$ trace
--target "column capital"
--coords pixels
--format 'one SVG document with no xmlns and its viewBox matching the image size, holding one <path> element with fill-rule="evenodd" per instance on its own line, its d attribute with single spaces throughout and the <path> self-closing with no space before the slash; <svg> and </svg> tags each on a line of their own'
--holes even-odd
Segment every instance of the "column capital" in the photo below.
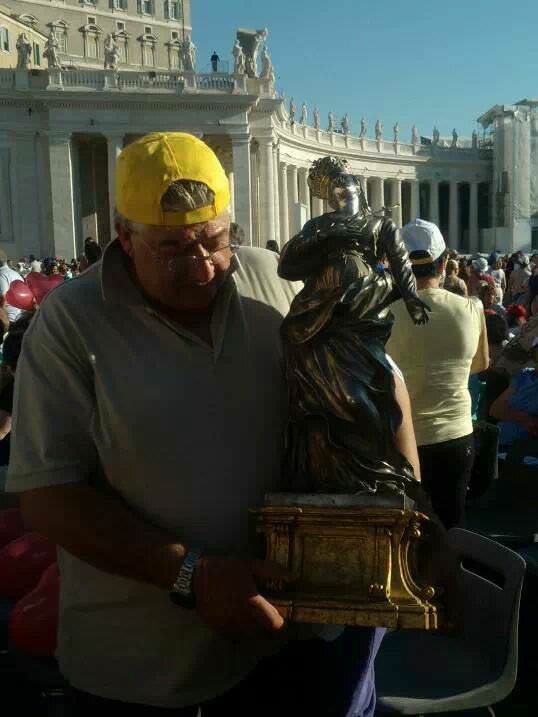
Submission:
<svg viewBox="0 0 538 717">
<path fill-rule="evenodd" d="M 41 133 L 49 139 L 49 142 L 54 142 L 55 144 L 70 143 L 72 136 L 71 130 L 65 129 L 49 129 L 42 132 Z"/>
<path fill-rule="evenodd" d="M 239 146 L 249 144 L 253 137 L 248 132 L 246 133 L 237 134 L 231 133 L 228 134 L 232 142 L 232 146 Z"/>
</svg>

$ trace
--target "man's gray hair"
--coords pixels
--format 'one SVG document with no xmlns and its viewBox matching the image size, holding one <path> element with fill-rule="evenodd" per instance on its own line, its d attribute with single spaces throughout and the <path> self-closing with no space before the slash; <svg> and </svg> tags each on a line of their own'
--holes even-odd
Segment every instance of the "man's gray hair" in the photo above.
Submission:
<svg viewBox="0 0 538 717">
<path fill-rule="evenodd" d="M 212 205 L 215 198 L 214 192 L 205 184 L 200 182 L 188 180 L 180 180 L 172 183 L 164 195 L 161 200 L 161 207 L 164 212 L 170 212 L 185 213 L 189 211 Z"/>
<path fill-rule="evenodd" d="M 183 213 L 213 204 L 215 196 L 213 191 L 204 183 L 188 180 L 181 180 L 172 183 L 161 199 L 161 209 L 165 212 L 172 212 Z M 144 225 L 130 220 L 123 216 L 116 209 L 115 214 L 115 223 L 121 225 L 126 231 L 130 232 L 137 228 L 138 232 Z"/>
</svg>

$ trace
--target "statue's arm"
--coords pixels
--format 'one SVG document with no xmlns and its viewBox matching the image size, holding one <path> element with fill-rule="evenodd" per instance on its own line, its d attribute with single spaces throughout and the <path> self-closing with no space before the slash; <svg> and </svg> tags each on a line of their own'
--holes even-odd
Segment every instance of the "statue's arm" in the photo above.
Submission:
<svg viewBox="0 0 538 717">
<path fill-rule="evenodd" d="M 305 224 L 302 230 L 285 244 L 281 251 L 278 270 L 279 276 L 284 279 L 294 281 L 303 280 L 308 276 L 320 269 L 327 260 L 327 236 L 319 230 L 317 223 L 312 220 Z"/>
<path fill-rule="evenodd" d="M 389 219 L 385 219 L 380 229 L 379 242 L 384 248 L 394 280 L 395 284 L 400 291 L 402 298 L 405 300 L 416 296 L 416 281 L 414 276 L 406 247 L 399 234 L 396 226 L 393 221 Z"/>
</svg>

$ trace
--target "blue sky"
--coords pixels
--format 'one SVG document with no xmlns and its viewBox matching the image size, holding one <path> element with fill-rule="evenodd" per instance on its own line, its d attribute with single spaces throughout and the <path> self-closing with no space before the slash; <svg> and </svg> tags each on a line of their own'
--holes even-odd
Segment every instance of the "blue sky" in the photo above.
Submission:
<svg viewBox="0 0 538 717">
<path fill-rule="evenodd" d="M 399 121 L 402 141 L 407 141 L 414 122 L 422 134 L 430 135 L 433 126 L 437 124 L 443 136 L 451 134 L 454 126 L 461 136 L 470 136 L 477 117 L 495 104 L 510 104 L 523 98 L 538 97 L 538 2 L 532 0 L 453 0 L 441 4 L 431 0 L 368 0 L 200 0 L 192 0 L 193 38 L 198 48 L 198 66 L 201 71 L 215 48 L 222 59 L 230 59 L 236 27 L 269 28 L 268 46 L 275 67 L 278 89 L 294 99 L 298 109 L 304 99 L 310 110 L 318 104 L 324 125 L 329 109 L 339 118 L 349 112 L 352 132 L 357 134 L 361 116 L 367 117 L 371 136 L 377 116 L 384 122 L 386 136 L 391 135 L 394 122 Z"/>
</svg>

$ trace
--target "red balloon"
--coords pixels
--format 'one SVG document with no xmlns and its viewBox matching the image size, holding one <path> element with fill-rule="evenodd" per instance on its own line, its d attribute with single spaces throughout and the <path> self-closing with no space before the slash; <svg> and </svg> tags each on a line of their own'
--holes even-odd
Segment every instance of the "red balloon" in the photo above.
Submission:
<svg viewBox="0 0 538 717">
<path fill-rule="evenodd" d="M 46 538 L 36 533 L 27 533 L 3 547 L 0 551 L 0 595 L 8 598 L 15 599 L 22 597 L 32 590 L 38 583 L 43 573 L 56 559 L 56 546 Z"/>
<path fill-rule="evenodd" d="M 0 511 L 0 548 L 1 548 L 20 537 L 26 532 L 22 516 L 18 508 L 14 508 Z"/>
<path fill-rule="evenodd" d="M 25 654 L 37 657 L 53 657 L 56 649 L 58 623 L 60 578 L 57 564 L 53 563 L 44 573 L 35 589 L 16 603 L 10 614 L 9 623 L 9 640 L 14 646 Z"/>
<path fill-rule="evenodd" d="M 15 308 L 21 309 L 25 311 L 30 311 L 34 309 L 34 294 L 26 283 L 21 280 L 16 280 L 11 283 L 5 296 L 7 304 Z"/>
<path fill-rule="evenodd" d="M 56 286 L 64 282 L 64 277 L 60 275 L 55 275 L 47 276 L 38 272 L 31 272 L 26 277 L 26 282 L 33 294 L 38 304 L 40 304 L 49 291 Z"/>
</svg>

